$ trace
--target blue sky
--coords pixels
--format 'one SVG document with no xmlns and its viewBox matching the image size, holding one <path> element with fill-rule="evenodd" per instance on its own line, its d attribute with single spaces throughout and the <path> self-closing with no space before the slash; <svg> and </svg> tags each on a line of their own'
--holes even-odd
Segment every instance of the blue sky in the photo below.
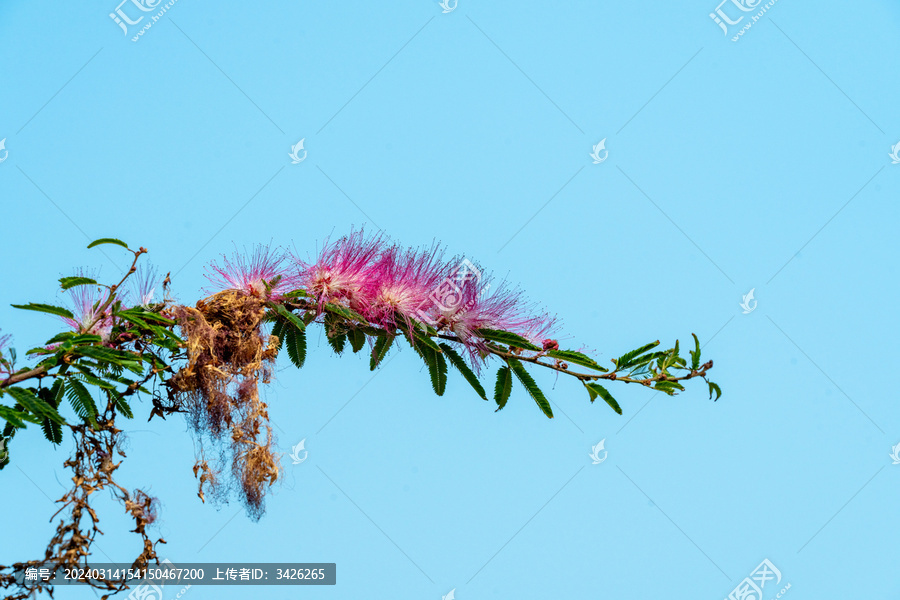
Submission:
<svg viewBox="0 0 900 600">
<path fill-rule="evenodd" d="M 412 246 L 439 241 L 521 286 L 562 318 L 568 343 L 591 347 L 602 362 L 647 341 L 701 338 L 725 396 L 713 404 L 698 384 L 674 399 L 613 386 L 625 415 L 591 403 L 576 383 L 536 373 L 559 413 L 549 422 L 520 388 L 498 414 L 456 376 L 439 399 L 413 353 L 399 351 L 373 377 L 363 357 L 335 358 L 319 333 L 302 372 L 281 358 L 276 379 L 265 391 L 282 452 L 305 438 L 309 460 L 285 467 L 262 521 L 251 522 L 237 505 L 201 505 L 191 471 L 197 444 L 179 418 L 146 423 L 146 403 L 129 425 L 129 458 L 121 477 L 161 498 L 162 554 L 177 562 L 336 562 L 337 586 L 303 588 L 308 598 L 440 598 L 454 588 L 456 598 L 724 598 L 766 558 L 783 574 L 763 590 L 768 599 L 790 582 L 786 597 L 894 598 L 900 585 L 896 562 L 900 469 L 888 455 L 900 441 L 900 409 L 890 380 L 898 287 L 894 278 L 900 168 L 888 155 L 900 139 L 896 44 L 900 10 L 894 2 L 776 2 L 736 42 L 731 39 L 766 3 L 729 1 L 717 7 L 733 22 L 726 35 L 710 17 L 715 1 L 631 5 L 597 2 L 459 3 L 446 14 L 437 2 L 278 2 L 269 4 L 176 2 L 135 42 L 131 39 L 151 17 L 129 0 L 119 8 L 136 23 L 125 34 L 110 17 L 115 1 L 45 6 L 6 1 L 0 9 L 0 36 L 8 56 L 1 73 L 0 118 L 4 285 L 0 299 L 0 327 L 22 351 L 58 330 L 52 318 L 12 310 L 10 303 L 55 301 L 57 278 L 85 266 L 113 278 L 126 263 L 123 253 L 85 249 L 88 240 L 112 235 L 146 247 L 185 304 L 199 299 L 204 265 L 235 248 L 266 241 L 310 254 L 324 238 L 364 224 Z M 0 563 L 39 556 L 48 539 L 70 440 L 53 450 L 35 427 L 15 438 L 14 461 L 0 476 Z M 103 553 L 126 562 L 138 552 L 115 505 L 104 511 Z M 194 587 L 186 598 L 243 598 L 240 588 Z M 590 449 L 604 439 L 608 460 L 592 465 Z M 294 597 L 286 588 L 256 588 L 261 597 Z M 293 165 L 288 153 L 303 138 L 306 159 Z M 608 156 L 596 165 L 589 153 L 603 139 Z M 753 288 L 756 309 L 745 315 L 739 302 Z M 67 589 L 59 597 L 94 597 Z"/>
</svg>

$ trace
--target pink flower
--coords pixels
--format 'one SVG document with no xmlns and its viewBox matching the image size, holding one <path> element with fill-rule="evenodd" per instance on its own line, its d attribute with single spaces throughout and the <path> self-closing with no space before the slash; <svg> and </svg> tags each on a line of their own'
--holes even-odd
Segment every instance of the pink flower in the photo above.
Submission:
<svg viewBox="0 0 900 600">
<path fill-rule="evenodd" d="M 131 287 L 129 297 L 134 296 L 133 302 L 147 309 L 150 305 L 160 301 L 156 296 L 156 289 L 160 284 L 157 268 L 144 265 L 142 265 L 130 279 L 131 283 Z"/>
<path fill-rule="evenodd" d="M 558 331 L 559 327 L 559 322 L 556 316 L 549 314 L 534 307 L 532 310 L 533 316 L 524 319 L 514 331 L 534 344 L 539 346 L 543 346 L 543 341 L 549 336 L 555 335 Z M 556 341 L 551 339 L 552 342 Z"/>
<path fill-rule="evenodd" d="M 477 332 L 481 329 L 491 329 L 507 331 L 518 334 L 536 345 L 541 345 L 545 336 L 556 328 L 556 319 L 538 309 L 534 304 L 527 301 L 521 291 L 510 289 L 504 281 L 494 287 L 487 278 L 478 277 L 456 282 L 459 292 L 459 302 L 451 307 L 442 302 L 438 307 L 440 315 L 437 319 L 437 328 L 451 331 L 467 346 L 474 365 L 479 364 L 474 359 L 485 347 Z"/>
<path fill-rule="evenodd" d="M 544 339 L 557 330 L 558 325 L 556 317 L 545 312 L 535 303 L 528 300 L 520 289 L 508 289 L 506 282 L 502 282 L 482 304 L 481 313 L 487 324 L 483 327 L 513 332 L 523 337 L 535 345 L 541 346 Z"/>
<path fill-rule="evenodd" d="M 525 300 L 521 291 L 510 289 L 504 281 L 495 287 L 475 269 L 466 270 L 454 269 L 441 284 L 438 293 L 432 294 L 429 299 L 432 303 L 426 310 L 433 316 L 431 322 L 439 331 L 453 333 L 460 341 L 472 367 L 476 372 L 480 371 L 484 358 L 488 355 L 486 343 L 478 334 L 479 329 L 493 329 L 513 332 L 539 345 L 544 336 L 555 327 L 556 320 L 543 312 L 536 311 L 536 307 Z"/>
<path fill-rule="evenodd" d="M 257 245 L 251 255 L 242 255 L 237 252 L 233 253 L 231 260 L 223 255 L 223 266 L 218 266 L 214 261 L 208 268 L 207 278 L 216 287 L 222 290 L 233 290 L 271 300 L 279 300 L 282 295 L 299 287 L 297 275 L 289 268 L 286 255 L 280 251 L 275 251 L 264 245 Z M 266 283 L 272 288 L 267 292 Z M 279 276 L 277 283 L 271 284 Z"/>
<path fill-rule="evenodd" d="M 476 277 L 472 277 L 470 272 L 459 267 L 449 271 L 448 275 L 428 297 L 426 303 L 420 310 L 428 313 L 432 316 L 428 322 L 440 330 L 453 332 L 462 341 L 468 343 L 476 334 L 477 329 L 491 326 L 491 306 L 487 296 L 490 286 L 487 279 L 482 279 L 478 271 Z"/>
<path fill-rule="evenodd" d="M 258 247 L 251 258 L 225 259 L 224 267 L 212 266 L 215 275 L 209 279 L 221 287 L 258 295 L 264 295 L 263 280 L 270 281 L 279 274 L 282 278 L 268 297 L 277 299 L 288 290 L 303 289 L 316 303 L 321 313 L 325 303 L 337 303 L 350 308 L 364 316 L 369 322 L 394 332 L 402 319 L 408 327 L 415 320 L 455 334 L 473 359 L 483 355 L 486 347 L 477 330 L 487 328 L 513 332 L 546 349 L 553 346 L 546 344 L 557 325 L 556 319 L 526 300 L 521 291 L 509 288 L 505 282 L 497 286 L 490 285 L 475 265 L 468 261 L 445 263 L 442 249 L 436 244 L 423 250 L 405 249 L 398 245 L 389 245 L 382 235 L 368 236 L 360 228 L 333 242 L 327 240 L 312 263 L 291 257 L 297 269 L 293 273 L 283 266 L 286 255 L 271 253 L 267 247 Z"/>
<path fill-rule="evenodd" d="M 109 295 L 108 291 L 97 285 L 80 285 L 68 290 L 71 308 L 74 318 L 63 317 L 63 321 L 76 333 L 98 335 L 107 342 L 112 329 L 112 317 L 108 308 L 100 313 L 100 306 L 104 304 Z M 92 273 L 79 270 L 76 276 L 94 278 Z"/>
<path fill-rule="evenodd" d="M 384 241 L 381 236 L 367 237 L 361 228 L 331 243 L 326 241 L 314 263 L 307 263 L 295 258 L 300 269 L 299 284 L 317 301 L 320 312 L 325 303 L 334 302 L 343 304 L 360 313 L 368 312 L 369 300 L 365 293 L 366 284 L 371 276 L 373 264 L 382 252 Z"/>
<path fill-rule="evenodd" d="M 434 325 L 434 320 L 423 307 L 427 309 L 430 298 L 449 274 L 449 268 L 441 260 L 443 251 L 436 245 L 421 251 L 410 249 L 404 250 L 395 245 L 384 251 L 377 262 L 368 273 L 364 293 L 367 299 L 365 315 L 370 321 L 388 329 L 397 327 L 397 315 L 401 316 L 408 326 L 413 318 Z"/>
</svg>

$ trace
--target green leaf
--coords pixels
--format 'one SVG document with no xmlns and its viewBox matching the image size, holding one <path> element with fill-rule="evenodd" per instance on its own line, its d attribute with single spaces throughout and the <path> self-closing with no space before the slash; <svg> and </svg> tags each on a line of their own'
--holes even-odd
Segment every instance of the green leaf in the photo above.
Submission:
<svg viewBox="0 0 900 600">
<path fill-rule="evenodd" d="M 56 379 L 53 383 L 49 391 L 49 395 L 52 399 L 52 405 L 58 409 L 62 402 L 64 397 L 64 379 Z"/>
<path fill-rule="evenodd" d="M 120 311 L 126 313 L 135 314 L 146 321 L 153 321 L 165 325 L 172 325 L 176 323 L 176 321 L 163 316 L 156 312 L 143 310 L 136 308 L 125 311 Z"/>
<path fill-rule="evenodd" d="M 270 280 L 263 279 L 262 281 L 267 292 L 270 293 L 274 287 L 278 285 L 278 284 L 283 278 L 282 274 L 278 274 Z"/>
<path fill-rule="evenodd" d="M 614 361 L 618 369 L 622 369 L 630 367 L 633 360 L 637 357 L 660 344 L 659 340 L 645 345 L 639 348 L 626 353 L 616 360 Z"/>
<path fill-rule="evenodd" d="M 77 334 L 67 339 L 72 344 L 94 344 L 102 342 L 102 338 L 100 336 L 91 334 Z"/>
<path fill-rule="evenodd" d="M 657 360 L 659 365 L 661 366 L 665 363 L 665 359 L 670 356 L 670 352 L 659 351 L 657 352 L 651 352 L 632 358 L 626 368 L 633 371 L 643 366 L 648 364 L 654 360 Z"/>
<path fill-rule="evenodd" d="M 82 277 L 64 277 L 59 279 L 60 285 L 63 290 L 67 290 L 73 287 L 84 285 L 97 284 L 96 280 L 90 278 Z"/>
<path fill-rule="evenodd" d="M 351 309 L 342 306 L 334 303 L 325 303 L 324 306 L 325 310 L 334 314 L 350 320 L 355 320 L 368 325 L 366 318 Z"/>
<path fill-rule="evenodd" d="M 710 395 L 711 400 L 715 391 L 716 397 L 713 401 L 717 401 L 722 395 L 722 392 L 720 387 L 716 384 L 712 382 L 707 381 L 709 387 Z"/>
<path fill-rule="evenodd" d="M 420 328 L 414 326 L 412 331 L 415 339 L 417 343 L 423 344 L 432 350 L 440 354 L 442 351 L 439 345 L 428 335 L 419 329 Z"/>
<path fill-rule="evenodd" d="M 54 336 L 45 342 L 45 345 L 50 345 L 56 343 L 60 343 L 66 340 L 73 338 L 77 333 L 70 331 L 65 331 L 67 332 L 62 332 Z M 98 336 L 96 336 L 98 341 L 102 339 Z M 43 348 L 36 348 L 32 350 L 45 349 Z"/>
<path fill-rule="evenodd" d="M 295 328 L 302 331 L 306 327 L 302 319 L 289 310 L 285 309 L 282 305 L 273 303 L 269 305 L 274 307 L 277 313 L 294 325 Z"/>
<path fill-rule="evenodd" d="M 79 371 L 78 376 L 86 383 L 106 390 L 115 389 L 114 385 L 104 380 L 97 376 L 87 367 L 85 365 L 76 363 L 72 366 Z"/>
<path fill-rule="evenodd" d="M 398 328 L 402 331 L 410 346 L 424 361 L 428 367 L 434 389 L 438 396 L 443 395 L 446 385 L 447 364 L 443 356 L 443 351 L 431 338 L 424 334 L 415 327 L 410 328 L 403 320 L 398 319 Z"/>
<path fill-rule="evenodd" d="M 151 325 L 141 318 L 133 313 L 131 313 L 124 311 L 120 311 L 122 312 L 117 312 L 113 315 L 116 317 L 129 322 L 143 329 L 150 329 Z"/>
<path fill-rule="evenodd" d="M 696 335 L 692 333 L 695 343 L 695 350 L 690 352 L 691 358 L 691 369 L 695 371 L 699 369 L 700 365 L 700 358 L 701 354 L 699 340 Z"/>
<path fill-rule="evenodd" d="M 680 383 L 673 381 L 665 380 L 661 380 L 656 382 L 653 387 L 655 389 L 663 392 L 671 396 L 675 395 L 676 392 L 685 390 L 684 388 Z"/>
<path fill-rule="evenodd" d="M 507 344 L 509 346 L 520 348 L 527 350 L 538 351 L 542 349 L 536 346 L 523 337 L 511 332 L 485 328 L 475 331 L 479 336 L 486 340 Z"/>
<path fill-rule="evenodd" d="M 153 343 L 171 350 L 174 352 L 183 341 L 181 338 L 165 327 L 157 325 L 150 325 L 151 330 L 155 336 Z"/>
<path fill-rule="evenodd" d="M 45 304 L 34 303 L 30 303 L 26 305 L 11 305 L 13 308 L 43 312 L 60 316 L 65 318 L 74 319 L 74 315 L 68 310 L 64 308 Z"/>
<path fill-rule="evenodd" d="M 126 243 L 118 239 L 114 238 L 100 238 L 90 243 L 87 247 L 89 249 L 102 244 L 113 244 L 118 245 L 127 249 L 128 247 Z"/>
<path fill-rule="evenodd" d="M 347 336 L 354 353 L 358 353 L 362 349 L 365 344 L 366 337 L 364 332 L 360 329 L 354 328 L 347 331 Z"/>
<path fill-rule="evenodd" d="M 83 419 L 93 422 L 94 417 L 98 415 L 98 410 L 93 398 L 88 389 L 77 379 L 71 378 L 66 381 L 64 388 L 65 394 L 76 413 Z"/>
<path fill-rule="evenodd" d="M 330 336 L 326 336 L 328 341 L 335 353 L 339 355 L 343 352 L 347 338 L 346 333 L 339 333 L 328 337 Z"/>
<path fill-rule="evenodd" d="M 515 359 L 508 359 L 507 362 L 513 372 L 548 418 L 554 418 L 550 404 L 536 383 L 520 361 Z"/>
<path fill-rule="evenodd" d="M 73 349 L 73 353 L 77 355 L 89 357 L 101 362 L 122 366 L 141 375 L 143 370 L 140 357 L 128 352 L 100 346 L 80 346 Z"/>
<path fill-rule="evenodd" d="M 406 320 L 398 314 L 395 321 L 398 329 L 402 332 L 410 346 L 421 356 L 424 358 L 422 352 L 424 346 L 434 351 L 441 352 L 437 344 L 426 335 L 423 335 L 415 326 L 415 322 L 411 320 L 414 327 L 410 328 Z"/>
<path fill-rule="evenodd" d="M 304 366 L 306 355 L 306 335 L 304 330 L 293 328 L 289 328 L 285 327 L 286 331 L 285 336 L 285 342 L 290 360 L 298 369 Z"/>
<path fill-rule="evenodd" d="M 134 417 L 133 413 L 127 401 L 118 391 L 112 389 L 107 391 L 114 401 L 116 407 L 122 415 L 129 419 Z"/>
<path fill-rule="evenodd" d="M 438 344 L 450 362 L 465 378 L 483 400 L 487 401 L 486 393 L 475 373 L 469 367 L 460 355 L 449 345 L 445 343 Z"/>
<path fill-rule="evenodd" d="M 590 401 L 593 403 L 598 396 L 602 398 L 617 414 L 622 415 L 623 411 L 617 401 L 613 397 L 602 385 L 595 383 L 585 383 L 585 386 L 590 395 Z"/>
<path fill-rule="evenodd" d="M 26 422 L 39 423 L 40 419 L 30 414 L 2 405 L 0 405 L 0 416 L 4 419 L 11 425 L 16 428 L 24 428 Z"/>
<path fill-rule="evenodd" d="M 46 402 L 42 400 L 25 388 L 9 387 L 6 391 L 20 404 L 26 409 L 35 415 L 42 418 L 51 420 L 59 424 L 65 423 L 64 418 L 58 413 L 56 409 Z"/>
<path fill-rule="evenodd" d="M 603 372 L 608 372 L 608 369 L 601 366 L 585 354 L 576 351 L 560 350 L 551 350 L 547 352 L 547 357 L 548 356 L 569 362 L 575 364 Z"/>
<path fill-rule="evenodd" d="M 63 438 L 61 425 L 49 419 L 44 418 L 41 423 L 41 428 L 46 439 L 57 445 L 61 443 Z"/>
<path fill-rule="evenodd" d="M 273 326 L 272 330 L 271 335 L 276 337 L 278 340 L 276 347 L 276 351 L 280 351 L 283 345 L 284 341 L 284 334 L 285 322 L 281 320 L 277 320 Z"/>
<path fill-rule="evenodd" d="M 370 362 L 370 370 L 374 371 L 376 367 L 380 364 L 388 352 L 396 336 L 382 333 L 376 339 L 374 345 Z"/>
<path fill-rule="evenodd" d="M 134 380 L 118 375 L 114 374 L 105 374 L 104 377 L 109 381 L 114 381 L 128 387 L 136 383 Z M 150 393 L 143 386 L 139 386 L 135 388 L 135 389 L 144 393 Z M 148 358 L 147 363 L 151 362 Z"/>
<path fill-rule="evenodd" d="M 69 341 L 74 344 L 96 344 L 101 342 L 104 340 L 99 335 L 95 335 L 90 333 L 80 333 L 69 338 Z M 133 360 L 137 360 L 136 355 Z"/>
<path fill-rule="evenodd" d="M 162 379 L 162 373 L 168 365 L 164 361 L 158 357 L 148 352 L 142 355 L 142 360 L 150 364 L 152 368 L 155 368 L 159 373 L 160 378 Z"/>
<path fill-rule="evenodd" d="M 308 297 L 309 295 L 304 289 L 298 289 L 286 293 L 281 296 L 283 298 Z"/>
<path fill-rule="evenodd" d="M 442 396 L 446 388 L 448 367 L 446 361 L 442 352 L 436 351 L 429 348 L 423 348 L 423 356 L 428 366 L 433 388 L 435 392 L 438 396 Z"/>
<path fill-rule="evenodd" d="M 510 396 L 512 385 L 512 374 L 510 368 L 507 366 L 499 369 L 497 373 L 497 377 L 495 385 L 494 398 L 498 406 L 495 412 L 500 410 L 505 407 Z"/>
<path fill-rule="evenodd" d="M 414 327 L 419 330 L 419 333 L 426 336 L 436 336 L 438 332 L 433 326 L 425 322 L 410 318 L 409 320 Z"/>
</svg>

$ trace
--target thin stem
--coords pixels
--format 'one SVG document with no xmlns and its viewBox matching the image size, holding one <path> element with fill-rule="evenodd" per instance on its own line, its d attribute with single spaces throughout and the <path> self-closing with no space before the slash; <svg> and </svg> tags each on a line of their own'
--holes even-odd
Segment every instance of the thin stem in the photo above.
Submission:
<svg viewBox="0 0 900 600">
<path fill-rule="evenodd" d="M 583 382 L 604 380 L 609 381 L 620 381 L 626 383 L 635 383 L 648 387 L 659 381 L 667 381 L 678 382 L 700 377 L 705 379 L 707 373 L 713 366 L 713 362 L 709 361 L 701 365 L 696 369 L 689 369 L 684 375 L 674 375 L 663 372 L 656 373 L 649 377 L 640 378 L 623 375 L 616 369 L 607 373 L 585 373 L 573 371 L 563 366 L 563 361 L 555 360 L 551 363 L 540 361 L 545 356 L 542 352 L 534 356 L 523 355 L 508 351 L 501 350 L 487 343 L 485 347 L 489 353 L 505 360 L 510 359 L 515 359 L 527 362 L 571 376 Z M 318 307 L 312 302 L 297 298 L 282 303 L 286 309 L 314 310 L 318 313 Z M 428 333 L 429 336 L 465 345 L 465 342 L 458 337 L 438 332 L 434 334 Z"/>
<path fill-rule="evenodd" d="M 687 374 L 678 376 L 662 373 L 657 373 L 653 377 L 643 378 L 636 378 L 619 375 L 617 371 L 601 374 L 583 373 L 572 371 L 567 368 L 563 368 L 559 362 L 549 363 L 541 362 L 542 355 L 534 356 L 528 356 L 500 350 L 488 344 L 487 349 L 491 354 L 504 359 L 515 359 L 530 363 L 572 376 L 582 381 L 601 380 L 613 380 L 628 383 L 638 383 L 649 386 L 658 381 L 671 381 L 676 382 L 691 379 L 697 377 L 704 377 L 707 371 L 712 368 L 714 362 L 710 361 L 700 366 L 697 370 L 691 369 Z M 461 344 L 464 344 L 458 337 L 438 333 L 436 337 Z"/>
<path fill-rule="evenodd" d="M 4 388 L 28 379 L 45 376 L 50 367 L 44 366 L 39 366 L 37 368 L 21 373 L 11 375 L 4 380 L 0 382 L 0 389 Z"/>
</svg>

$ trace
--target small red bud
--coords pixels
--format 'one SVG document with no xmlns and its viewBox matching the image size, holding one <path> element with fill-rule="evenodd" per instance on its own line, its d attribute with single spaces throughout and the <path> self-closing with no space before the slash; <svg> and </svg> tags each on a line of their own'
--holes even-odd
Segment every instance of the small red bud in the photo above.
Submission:
<svg viewBox="0 0 900 600">
<path fill-rule="evenodd" d="M 556 340 L 550 339 L 544 339 L 543 342 L 543 351 L 552 350 L 559 350 L 559 344 Z"/>
</svg>

